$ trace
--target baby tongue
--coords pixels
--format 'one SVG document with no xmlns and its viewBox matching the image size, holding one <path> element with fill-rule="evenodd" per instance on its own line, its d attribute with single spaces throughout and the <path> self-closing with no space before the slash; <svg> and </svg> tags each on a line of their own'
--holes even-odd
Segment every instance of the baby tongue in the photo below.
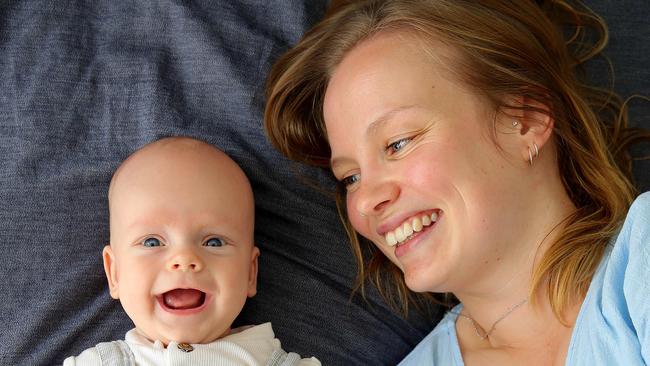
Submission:
<svg viewBox="0 0 650 366">
<path fill-rule="evenodd" d="M 173 309 L 185 309 L 194 308 L 200 306 L 204 300 L 203 296 L 204 296 L 203 292 L 193 289 L 176 289 L 164 293 L 163 297 L 165 305 Z"/>
</svg>

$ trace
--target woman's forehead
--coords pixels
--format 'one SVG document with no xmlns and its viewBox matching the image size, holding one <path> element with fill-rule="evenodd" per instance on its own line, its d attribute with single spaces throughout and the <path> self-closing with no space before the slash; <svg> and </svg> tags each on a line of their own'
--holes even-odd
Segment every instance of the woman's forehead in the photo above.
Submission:
<svg viewBox="0 0 650 366">
<path fill-rule="evenodd" d="M 379 35 L 363 42 L 348 53 L 334 72 L 329 82 L 324 99 L 323 111 L 326 123 L 330 118 L 339 118 L 344 114 L 360 112 L 364 109 L 373 114 L 364 116 L 371 120 L 377 120 L 388 111 L 426 103 L 432 94 L 438 94 L 438 98 L 444 98 L 446 93 L 440 89 L 458 88 L 460 84 L 447 69 L 425 52 L 422 40 L 412 36 L 406 36 L 402 34 L 389 33 Z M 451 52 L 442 48 L 449 48 L 441 44 L 435 51 L 439 59 L 448 58 Z"/>
</svg>

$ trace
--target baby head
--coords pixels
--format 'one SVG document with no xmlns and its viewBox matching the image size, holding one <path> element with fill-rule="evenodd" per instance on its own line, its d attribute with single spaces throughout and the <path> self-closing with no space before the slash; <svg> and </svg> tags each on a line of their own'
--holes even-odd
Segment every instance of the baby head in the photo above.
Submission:
<svg viewBox="0 0 650 366">
<path fill-rule="evenodd" d="M 254 201 L 251 187 L 243 171 L 225 154 L 207 143 L 184 137 L 163 138 L 145 146 L 126 159 L 113 175 L 108 194 L 110 217 L 110 244 L 104 248 L 103 259 L 111 296 L 119 300 L 140 333 L 152 341 L 159 340 L 166 345 L 171 341 L 191 343 L 209 343 L 229 333 L 232 323 L 241 310 L 247 298 L 256 294 L 257 260 L 260 251 L 253 244 L 254 218 Z"/>
</svg>

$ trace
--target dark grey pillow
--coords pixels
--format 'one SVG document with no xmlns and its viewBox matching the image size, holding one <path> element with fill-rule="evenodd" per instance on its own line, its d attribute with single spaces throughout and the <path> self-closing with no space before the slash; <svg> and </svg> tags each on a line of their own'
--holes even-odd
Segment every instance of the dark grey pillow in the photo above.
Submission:
<svg viewBox="0 0 650 366">
<path fill-rule="evenodd" d="M 634 95 L 646 97 L 631 99 L 629 104 L 630 116 L 630 126 L 650 129 L 650 103 L 647 99 L 650 95 L 650 23 L 647 18 L 650 13 L 650 2 L 643 0 L 619 0 L 615 1 L 599 0 L 587 0 L 586 4 L 593 10 L 604 18 L 610 31 L 610 41 L 604 52 L 604 56 L 611 61 L 614 71 L 613 79 L 609 77 L 609 67 L 605 58 L 596 59 L 589 63 L 587 70 L 590 78 L 598 85 L 609 88 L 613 85 L 615 91 L 625 99 Z M 650 159 L 650 143 L 635 145 L 631 151 L 633 158 L 645 158 L 645 160 L 636 159 L 633 164 L 633 171 L 637 186 L 640 192 L 650 191 Z"/>
<path fill-rule="evenodd" d="M 285 160 L 267 142 L 262 128 L 263 90 L 266 74 L 274 59 L 296 41 L 325 11 L 325 1 L 169 1 L 145 2 L 99 1 L 60 2 L 46 1 L 3 2 L 0 9 L 0 239 L 3 251 L 0 272 L 2 301 L 0 347 L 0 363 L 8 365 L 54 364 L 102 341 L 121 339 L 133 325 L 107 291 L 101 261 L 101 250 L 108 240 L 106 189 L 112 173 L 121 161 L 138 147 L 166 135 L 191 135 L 217 145 L 233 157 L 250 177 L 256 196 L 256 240 L 261 249 L 258 295 L 249 301 L 237 324 L 271 322 L 285 349 L 320 358 L 324 364 L 345 365 L 395 363 L 434 325 L 418 316 L 407 322 L 389 311 L 375 294 L 369 298 L 372 310 L 357 298 L 349 299 L 356 267 L 330 197 L 305 184 L 306 180 L 332 185 L 327 173 L 297 166 Z"/>
<path fill-rule="evenodd" d="M 328 173 L 288 162 L 269 146 L 262 131 L 263 86 L 267 70 L 278 55 L 297 41 L 303 32 L 323 15 L 326 0 L 142 2 L 100 1 L 59 2 L 45 0 L 0 2 L 0 229 L 2 310 L 0 314 L 0 365 L 51 365 L 103 341 L 121 339 L 133 325 L 107 291 L 101 261 L 101 250 L 108 240 L 106 189 L 113 171 L 123 159 L 140 146 L 166 135 L 190 135 L 220 146 L 240 164 L 251 179 L 256 197 L 256 240 L 261 249 L 258 295 L 249 301 L 236 324 L 250 324 L 271 321 L 285 349 L 320 358 L 325 365 L 389 365 L 397 363 L 436 323 L 414 312 L 408 321 L 389 311 L 375 292 L 370 291 L 368 303 L 350 295 L 356 269 L 331 198 L 311 185 L 333 186 Z M 650 7 L 644 0 L 627 0 L 615 3 L 601 0 L 593 4 L 609 21 L 613 34 L 609 51 L 618 72 L 616 87 L 625 95 L 649 92 L 647 39 L 650 35 L 643 13 Z M 650 127 L 648 103 L 634 103 L 634 122 Z M 650 188 L 648 164 L 635 170 L 645 190 Z"/>
</svg>

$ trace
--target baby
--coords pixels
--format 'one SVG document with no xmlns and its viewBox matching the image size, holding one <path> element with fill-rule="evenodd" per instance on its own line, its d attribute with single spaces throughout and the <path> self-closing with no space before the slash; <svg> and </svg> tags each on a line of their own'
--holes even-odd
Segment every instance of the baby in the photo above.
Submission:
<svg viewBox="0 0 650 366">
<path fill-rule="evenodd" d="M 317 358 L 301 359 L 297 354 L 284 352 L 269 323 L 253 326 L 231 329 L 232 323 L 241 310 L 247 298 L 256 294 L 259 249 L 253 243 L 254 219 L 254 202 L 251 187 L 243 171 L 225 154 L 207 143 L 184 137 L 174 137 L 160 140 L 145 146 L 126 159 L 114 174 L 108 192 L 110 219 L 110 244 L 103 249 L 103 261 L 111 296 L 118 299 L 136 327 L 125 334 L 125 340 L 102 343 L 64 361 L 65 365 L 321 365 Z"/>
</svg>

